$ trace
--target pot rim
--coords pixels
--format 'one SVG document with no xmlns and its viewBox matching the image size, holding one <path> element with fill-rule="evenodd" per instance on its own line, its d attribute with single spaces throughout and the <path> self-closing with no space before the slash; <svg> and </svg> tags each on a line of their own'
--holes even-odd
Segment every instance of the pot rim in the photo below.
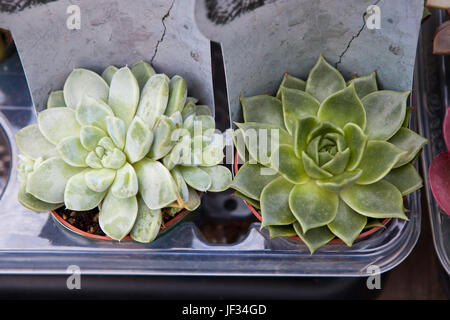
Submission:
<svg viewBox="0 0 450 320">
<path fill-rule="evenodd" d="M 113 241 L 119 241 L 117 240 L 110 238 L 112 237 L 91 234 L 80 229 L 75 227 L 65 220 L 54 210 L 52 210 L 51 213 L 54 219 L 64 227 L 70 231 L 76 234 L 81 235 L 87 238 L 104 240 Z M 190 212 L 186 209 L 183 209 L 171 219 L 166 223 L 161 225 L 159 232 L 163 231 L 180 220 Z M 120 241 L 132 239 L 129 234 Z"/>
<path fill-rule="evenodd" d="M 256 208 L 255 208 L 249 203 L 247 201 L 243 200 L 250 210 L 255 217 L 261 222 L 262 220 L 261 214 L 260 214 Z M 357 239 L 361 239 L 370 235 L 382 228 L 382 227 L 374 227 L 358 235 Z M 237 150 L 235 150 L 234 165 L 234 169 L 236 173 L 239 171 L 238 159 L 239 155 Z M 330 241 L 329 243 L 343 243 L 342 239 L 337 238 Z M 286 237 L 288 238 L 296 240 L 303 242 L 300 237 L 296 236 L 289 236 L 291 237 Z M 387 218 L 382 221 L 382 222 L 383 228 L 391 219 L 392 218 Z"/>
</svg>

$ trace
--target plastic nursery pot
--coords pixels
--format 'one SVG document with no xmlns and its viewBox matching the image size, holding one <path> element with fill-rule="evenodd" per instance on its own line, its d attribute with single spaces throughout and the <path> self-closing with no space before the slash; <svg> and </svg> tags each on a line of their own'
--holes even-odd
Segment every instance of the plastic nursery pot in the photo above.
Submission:
<svg viewBox="0 0 450 320">
<path fill-rule="evenodd" d="M 62 218 L 56 211 L 52 210 L 51 212 L 53 219 L 66 229 L 76 234 L 92 239 L 104 240 L 113 241 L 118 241 L 107 236 L 96 235 L 86 232 L 75 227 Z M 167 222 L 162 225 L 158 234 L 158 236 L 168 231 L 177 224 L 182 221 L 182 220 L 190 211 L 184 209 L 171 219 Z M 128 240 L 132 238 L 129 235 L 121 240 Z"/>
<path fill-rule="evenodd" d="M 246 201 L 243 200 L 250 210 L 255 217 L 260 221 L 262 221 L 262 219 L 261 215 L 256 208 L 254 208 L 251 204 Z M 368 236 L 374 233 L 380 229 L 382 227 L 374 227 L 360 234 L 356 239 L 360 239 Z M 234 164 L 234 169 L 236 173 L 239 171 L 239 167 L 238 160 L 239 156 L 237 150 L 235 151 Z M 344 242 L 340 239 L 334 239 L 329 242 L 330 243 L 341 243 Z M 384 226 L 392 219 L 390 218 L 386 218 L 386 219 L 382 221 L 382 225 Z M 288 237 L 288 238 L 300 241 L 302 241 L 300 237 L 296 236 L 290 236 L 292 237 Z"/>
</svg>

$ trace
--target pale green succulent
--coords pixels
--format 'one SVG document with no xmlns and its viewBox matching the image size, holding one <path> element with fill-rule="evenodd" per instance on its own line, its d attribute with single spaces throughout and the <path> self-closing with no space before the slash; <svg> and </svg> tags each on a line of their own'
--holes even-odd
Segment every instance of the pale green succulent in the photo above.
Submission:
<svg viewBox="0 0 450 320">
<path fill-rule="evenodd" d="M 311 69 L 307 81 L 285 74 L 276 97 L 261 95 L 241 99 L 245 123 L 237 123 L 238 129 L 234 135 L 235 144 L 241 158 L 246 160 L 231 184 L 239 196 L 261 210 L 262 227 L 268 227 L 271 236 L 299 236 L 312 252 L 337 236 L 350 246 L 365 227 L 380 224 L 376 219 L 391 218 L 407 219 L 402 197 L 422 187 L 422 179 L 411 163 L 428 140 L 407 128 L 408 119 L 407 104 L 408 92 L 397 92 L 389 90 L 378 90 L 375 73 L 346 82 L 340 73 L 320 56 L 315 66 Z M 267 142 L 254 133 L 263 132 L 272 144 L 266 157 L 263 148 Z M 277 133 L 278 139 L 269 139 Z"/>
<path fill-rule="evenodd" d="M 160 228 L 163 208 L 173 214 L 183 209 L 194 210 L 201 204 L 197 191 L 224 191 L 231 181 L 231 174 L 226 167 L 218 165 L 223 160 L 223 146 L 222 135 L 215 133 L 215 122 L 208 107 L 196 105 L 197 99 L 187 97 L 187 84 L 181 76 L 175 76 L 170 79 L 164 74 L 155 74 L 150 64 L 140 61 L 131 68 L 125 67 L 119 69 L 113 66 L 107 67 L 102 76 L 85 69 L 76 69 L 68 76 L 62 91 L 51 92 L 47 109 L 38 114 L 38 123 L 22 128 L 16 135 L 16 142 L 23 154 L 18 166 L 19 176 L 24 182 L 19 194 L 19 201 L 26 207 L 36 211 L 47 211 L 63 206 L 74 211 L 84 211 L 99 207 L 99 223 L 104 233 L 114 239 L 120 240 L 131 232 L 131 238 L 141 242 L 151 242 L 156 236 Z"/>
</svg>

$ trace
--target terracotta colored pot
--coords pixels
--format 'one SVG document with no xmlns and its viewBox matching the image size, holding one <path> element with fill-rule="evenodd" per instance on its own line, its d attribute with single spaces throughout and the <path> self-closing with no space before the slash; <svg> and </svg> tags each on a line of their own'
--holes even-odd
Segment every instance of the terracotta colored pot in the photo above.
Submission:
<svg viewBox="0 0 450 320">
<path fill-rule="evenodd" d="M 69 223 L 53 210 L 51 212 L 52 216 L 60 225 L 69 230 L 79 235 L 92 239 L 96 239 L 114 241 L 118 241 L 107 236 L 103 236 L 91 234 L 81 230 L 75 227 Z M 179 222 L 191 211 L 183 210 L 180 212 L 166 223 L 162 225 L 160 230 L 158 236 L 164 233 L 169 230 Z M 126 236 L 123 240 L 127 240 L 132 238 L 130 236 Z"/>
<path fill-rule="evenodd" d="M 382 227 L 374 227 L 360 234 L 357 238 L 358 239 L 368 236 L 379 230 Z M 250 204 L 246 201 L 244 201 L 251 211 L 256 218 L 260 221 L 262 221 L 262 218 L 260 213 Z M 237 173 L 239 169 L 238 160 L 238 153 L 236 150 L 235 154 L 234 165 L 234 169 L 236 173 Z M 334 239 L 329 242 L 330 243 L 341 243 L 344 242 L 340 239 Z M 301 241 L 301 238 L 297 236 L 292 236 L 294 237 L 288 237 L 295 240 Z M 382 221 L 382 225 L 384 226 L 391 218 L 386 218 L 386 219 Z"/>
</svg>

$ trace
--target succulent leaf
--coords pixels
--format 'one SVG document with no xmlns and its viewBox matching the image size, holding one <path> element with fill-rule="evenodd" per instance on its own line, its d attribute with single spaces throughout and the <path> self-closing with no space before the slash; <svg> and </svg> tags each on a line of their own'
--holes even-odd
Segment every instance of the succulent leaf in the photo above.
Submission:
<svg viewBox="0 0 450 320">
<path fill-rule="evenodd" d="M 201 200 L 199 195 L 196 190 L 195 190 L 192 188 L 188 188 L 189 194 L 189 196 L 188 201 L 184 202 L 184 205 L 187 210 L 192 211 L 196 210 L 200 205 L 201 204 Z"/>
<path fill-rule="evenodd" d="M 103 199 L 107 191 L 97 192 L 92 190 L 87 184 L 85 175 L 87 171 L 83 171 L 73 176 L 69 179 L 65 188 L 64 197 L 64 203 L 67 209 L 72 210 L 81 211 L 85 211 L 90 210 L 98 206 Z"/>
<path fill-rule="evenodd" d="M 306 85 L 306 81 L 291 75 L 286 72 L 287 73 L 284 73 L 282 81 L 277 92 L 276 97 L 281 100 L 282 89 L 286 88 L 289 89 L 294 89 L 298 90 L 305 91 Z"/>
<path fill-rule="evenodd" d="M 389 141 L 391 143 L 396 146 L 400 149 L 408 152 L 400 158 L 395 165 L 394 168 L 397 168 L 405 165 L 413 160 L 421 149 L 428 143 L 428 140 L 409 129 L 402 127 L 397 132 Z"/>
<path fill-rule="evenodd" d="M 344 128 L 344 132 L 345 140 L 347 145 L 350 149 L 350 158 L 347 167 L 348 170 L 353 170 L 358 167 L 363 156 L 365 151 L 367 142 L 367 138 L 362 129 L 356 125 L 352 123 L 348 123 Z"/>
<path fill-rule="evenodd" d="M 356 169 L 355 171 L 347 171 L 341 174 L 332 177 L 328 179 L 319 180 L 318 179 L 316 183 L 320 186 L 325 188 L 330 191 L 334 192 L 338 192 L 354 184 L 361 175 L 363 170 Z"/>
<path fill-rule="evenodd" d="M 116 176 L 116 170 L 104 168 L 96 169 L 86 170 L 84 175 L 86 184 L 92 191 L 99 192 L 104 192 L 110 187 L 114 180 Z"/>
<path fill-rule="evenodd" d="M 82 144 L 79 137 L 67 137 L 60 141 L 57 146 L 57 150 L 63 160 L 70 165 L 76 167 L 86 167 L 86 162 L 85 160 L 88 154 L 88 150 L 85 149 Z"/>
<path fill-rule="evenodd" d="M 183 120 L 183 121 L 193 114 L 196 114 L 195 109 L 196 111 L 196 103 L 199 101 L 196 99 L 191 97 L 187 97 L 186 100 L 186 102 L 181 112 L 181 113 Z"/>
<path fill-rule="evenodd" d="M 191 136 L 187 135 L 181 138 L 168 154 L 164 156 L 162 160 L 163 164 L 171 171 L 176 165 L 181 164 L 191 164 Z"/>
<path fill-rule="evenodd" d="M 201 166 L 215 166 L 222 162 L 224 157 L 223 150 L 225 146 L 224 137 L 220 134 L 215 133 L 210 137 L 208 144 L 203 147 Z"/>
<path fill-rule="evenodd" d="M 20 151 L 28 157 L 34 160 L 41 157 L 45 159 L 59 155 L 56 151 L 55 145 L 49 142 L 42 134 L 39 129 L 37 124 L 32 124 L 18 131 L 15 136 L 17 145 Z"/>
<path fill-rule="evenodd" d="M 153 133 L 144 122 L 143 120 L 136 116 L 132 122 L 129 127 L 126 135 L 125 152 L 127 156 L 130 163 L 134 163 L 143 159 L 150 149 L 151 145 L 153 141 Z"/>
<path fill-rule="evenodd" d="M 320 56 L 314 67 L 311 70 L 309 74 L 307 79 L 305 91 L 313 96 L 320 102 L 324 101 L 328 97 L 334 93 L 346 88 L 346 83 L 344 79 L 337 69 L 333 68 L 320 54 Z"/>
<path fill-rule="evenodd" d="M 121 150 L 123 150 L 125 145 L 126 133 L 126 126 L 124 121 L 118 117 L 108 116 L 107 118 L 106 116 L 107 131 L 109 136 L 113 142 L 116 147 Z"/>
<path fill-rule="evenodd" d="M 358 167 L 363 172 L 357 181 L 358 184 L 370 184 L 381 180 L 391 170 L 401 157 L 407 153 L 399 149 L 392 144 L 384 141 L 371 140 L 367 143 L 367 147 L 365 152 Z"/>
<path fill-rule="evenodd" d="M 306 245 L 312 254 L 319 248 L 326 244 L 334 238 L 334 234 L 330 231 L 328 227 L 325 226 L 312 229 L 304 233 L 300 224 L 301 223 L 295 222 L 293 226 L 297 234 L 302 240 Z"/>
<path fill-rule="evenodd" d="M 194 111 L 197 116 L 202 115 L 204 115 L 213 116 L 210 107 L 206 105 L 195 105 L 194 107 Z"/>
<path fill-rule="evenodd" d="M 231 130 L 231 134 L 233 141 L 234 145 L 237 151 L 240 158 L 241 159 L 245 162 L 246 161 L 250 161 L 251 157 L 247 149 L 246 148 L 245 137 L 243 132 L 241 129 Z M 257 161 L 253 159 L 252 159 L 252 161 Z"/>
<path fill-rule="evenodd" d="M 343 201 L 339 199 L 339 204 L 335 219 L 327 225 L 329 230 L 341 239 L 350 247 L 354 241 L 359 235 L 364 228 L 367 222 L 367 218 L 364 216 L 359 214 L 352 209 Z"/>
<path fill-rule="evenodd" d="M 303 231 L 306 232 L 311 229 L 326 225 L 334 220 L 338 208 L 339 198 L 336 193 L 331 192 L 324 188 L 319 186 L 312 180 L 306 182 L 308 183 L 295 185 L 289 195 L 289 205 L 292 212 L 301 226 Z"/>
<path fill-rule="evenodd" d="M 135 115 L 139 100 L 139 86 L 137 81 L 130 69 L 127 67 L 123 67 L 113 74 L 111 82 L 108 99 L 108 104 L 111 108 L 116 116 L 122 120 L 127 128 L 135 116 Z"/>
<path fill-rule="evenodd" d="M 83 97 L 87 95 L 93 98 L 102 100 L 106 102 L 108 98 L 109 87 L 105 80 L 96 73 L 86 69 L 74 69 L 65 81 L 63 92 L 64 92 L 64 98 L 66 106 L 74 110 L 79 106 L 82 101 Z"/>
<path fill-rule="evenodd" d="M 271 225 L 267 226 L 268 230 L 269 230 L 269 234 L 271 238 L 280 237 L 289 237 L 296 236 L 297 234 L 292 224 L 290 225 Z"/>
<path fill-rule="evenodd" d="M 340 192 L 340 196 L 343 201 L 354 210 L 360 214 L 368 217 L 379 218 L 394 218 L 407 219 L 404 212 L 402 194 L 394 185 L 384 180 L 383 180 L 367 185 L 361 185 L 355 184 L 350 187 L 345 189 Z"/>
<path fill-rule="evenodd" d="M 338 175 L 342 173 L 343 173 L 347 166 L 350 158 L 350 150 L 351 149 L 347 148 L 345 150 L 341 152 L 337 152 L 334 156 L 335 157 L 323 165 L 322 166 L 321 168 L 334 175 Z"/>
<path fill-rule="evenodd" d="M 105 233 L 108 236 L 116 240 L 120 240 L 129 234 L 135 223 L 137 217 L 138 207 L 137 200 L 135 196 L 126 199 L 116 198 L 110 189 L 102 203 L 99 215 L 99 223 L 101 228 Z"/>
<path fill-rule="evenodd" d="M 26 188 L 26 192 L 29 193 L 39 200 L 49 203 L 64 203 L 64 191 L 67 183 L 70 178 L 84 170 L 84 168 L 75 167 L 71 166 L 61 159 L 56 157 L 52 157 L 44 161 L 28 176 Z"/>
<path fill-rule="evenodd" d="M 116 147 L 111 138 L 107 136 L 105 137 L 103 137 L 98 143 L 98 147 L 99 147 L 103 148 L 104 152 L 112 152 Z"/>
<path fill-rule="evenodd" d="M 101 160 L 97 155 L 95 151 L 90 151 L 85 160 L 87 166 L 94 169 L 99 169 L 103 168 L 103 165 Z"/>
<path fill-rule="evenodd" d="M 385 227 L 381 219 L 369 218 L 371 217 L 367 218 L 367 222 L 364 228 L 365 229 L 379 228 L 383 228 Z"/>
<path fill-rule="evenodd" d="M 76 112 L 76 118 L 80 125 L 85 126 L 95 126 L 101 129 L 106 132 L 107 131 L 106 118 L 109 116 L 114 116 L 112 109 L 103 101 L 86 95 L 83 98 L 81 104 L 77 107 Z"/>
<path fill-rule="evenodd" d="M 252 158 L 256 159 L 261 163 L 265 165 L 269 165 L 271 160 L 270 159 L 272 151 L 276 151 L 279 145 L 292 145 L 292 138 L 287 131 L 284 130 L 273 125 L 251 122 L 246 123 L 235 123 L 243 132 L 247 149 L 252 157 Z"/>
<path fill-rule="evenodd" d="M 215 122 L 213 117 L 212 116 L 202 115 L 198 116 L 194 115 L 191 115 L 185 120 L 183 124 L 183 128 L 189 131 L 190 135 L 193 137 L 200 135 L 204 136 L 207 131 L 211 129 L 215 129 Z"/>
<path fill-rule="evenodd" d="M 145 202 L 150 209 L 160 209 L 165 207 L 177 200 L 178 196 L 177 187 L 175 182 L 168 169 L 163 166 L 160 162 L 146 158 L 145 158 L 133 165 L 138 178 L 138 186 L 139 192 Z"/>
<path fill-rule="evenodd" d="M 296 221 L 296 219 L 289 206 L 289 195 L 294 186 L 294 185 L 282 177 L 278 177 L 265 186 L 261 193 L 261 198 L 260 203 L 261 207 L 262 221 L 261 227 L 272 225 L 289 225 Z"/>
<path fill-rule="evenodd" d="M 75 113 L 72 109 L 68 108 L 54 108 L 50 109 L 47 109 L 39 113 L 38 117 L 38 121 L 39 129 L 43 136 L 50 142 L 55 145 L 56 145 L 62 140 L 67 137 L 75 136 L 79 136 L 80 132 L 80 126 L 76 120 Z M 62 123 L 65 126 L 61 126 Z"/>
<path fill-rule="evenodd" d="M 198 167 L 194 167 L 180 166 L 179 168 L 182 175 L 187 184 L 191 187 L 197 190 L 202 191 L 207 191 L 212 185 L 212 181 L 210 176 L 207 172 L 203 170 Z"/>
<path fill-rule="evenodd" d="M 175 167 L 170 171 L 175 182 L 177 186 L 178 193 L 182 202 L 187 202 L 189 199 L 189 192 L 188 187 L 178 167 Z"/>
<path fill-rule="evenodd" d="M 317 114 L 320 121 L 329 121 L 342 128 L 348 123 L 353 123 L 357 125 L 362 129 L 364 129 L 366 125 L 366 113 L 364 108 L 356 93 L 354 85 L 350 85 L 344 89 L 333 94 L 324 100 L 321 104 Z"/>
<path fill-rule="evenodd" d="M 276 126 L 280 128 L 284 128 L 284 124 L 283 109 L 282 104 L 280 100 L 274 97 L 267 95 L 260 95 L 258 96 L 248 97 L 240 99 L 242 107 L 244 120 L 246 122 L 253 122 L 271 124 Z"/>
<path fill-rule="evenodd" d="M 394 185 L 401 193 L 403 197 L 419 189 L 423 186 L 423 182 L 421 177 L 412 164 L 407 164 L 403 166 L 392 170 L 383 178 L 387 181 Z"/>
<path fill-rule="evenodd" d="M 208 187 L 208 191 L 214 192 L 218 192 L 225 191 L 229 186 L 232 180 L 231 172 L 225 167 L 223 166 L 212 166 L 208 167 L 199 167 L 200 169 L 204 171 L 209 175 L 211 180 L 211 184 L 209 188 Z"/>
<path fill-rule="evenodd" d="M 124 153 L 120 150 L 118 148 L 114 148 L 112 151 L 108 151 L 101 159 L 101 163 L 104 168 L 114 169 L 118 169 L 122 167 L 125 163 L 126 161 L 126 157 Z"/>
<path fill-rule="evenodd" d="M 104 70 L 101 76 L 106 82 L 106 83 L 110 86 L 112 79 L 114 75 L 119 69 L 113 65 L 110 65 Z"/>
<path fill-rule="evenodd" d="M 366 76 L 360 77 L 353 79 L 348 82 L 348 86 L 352 85 L 353 84 L 360 100 L 369 94 L 378 90 L 376 79 L 376 74 L 377 73 L 373 72 L 372 73 Z"/>
<path fill-rule="evenodd" d="M 308 176 L 314 179 L 328 179 L 334 176 L 329 172 L 321 168 L 307 153 L 303 152 L 302 153 L 302 158 L 304 170 Z"/>
<path fill-rule="evenodd" d="M 125 163 L 125 165 L 116 171 L 116 176 L 114 181 L 111 187 L 111 191 L 116 198 L 128 198 L 136 195 L 138 191 L 138 184 L 137 177 L 136 173 L 134 169 L 129 163 Z"/>
<path fill-rule="evenodd" d="M 365 109 L 367 118 L 367 125 L 365 132 L 370 140 L 389 140 L 400 128 L 405 118 L 406 112 L 406 102 L 410 92 L 398 92 L 387 90 L 382 90 L 380 91 L 373 92 L 362 99 L 362 103 Z"/>
<path fill-rule="evenodd" d="M 302 160 L 298 158 L 295 154 L 294 150 L 291 146 L 283 145 L 278 148 L 278 151 L 272 154 L 271 161 L 271 167 L 277 169 L 278 171 L 284 178 L 293 183 L 304 183 L 309 179 L 305 172 L 303 165 Z"/>
<path fill-rule="evenodd" d="M 284 119 L 284 123 L 289 133 L 293 133 L 293 129 L 294 125 L 296 119 L 298 119 L 310 116 L 316 116 L 320 106 L 320 104 L 314 97 L 307 93 L 299 90 L 286 88 L 282 88 L 280 92 L 281 96 L 282 106 Z M 270 117 L 271 113 L 268 113 L 266 117 Z"/>
<path fill-rule="evenodd" d="M 138 116 L 150 127 L 148 128 L 153 128 L 157 122 L 161 115 L 163 115 L 167 107 L 169 96 L 169 79 L 166 75 L 162 74 L 155 74 L 149 78 L 142 90 L 140 99 L 136 114 Z"/>
<path fill-rule="evenodd" d="M 140 91 L 142 92 L 142 90 L 149 78 L 155 74 L 154 70 L 150 64 L 144 61 L 140 61 L 136 63 L 135 63 L 132 68 L 131 70 L 137 81 L 139 86 Z"/>
<path fill-rule="evenodd" d="M 294 135 L 293 133 L 294 141 L 294 149 L 297 157 L 301 157 L 303 152 L 306 148 L 309 141 L 309 136 L 311 132 L 318 122 L 316 118 L 312 117 L 306 117 L 297 120 L 294 124 Z"/>
<path fill-rule="evenodd" d="M 149 209 L 146 205 L 142 198 L 139 196 L 137 197 L 138 203 L 138 210 L 136 220 L 132 229 L 130 233 L 131 238 L 137 242 L 146 243 L 150 243 L 155 239 L 159 232 L 162 222 L 162 214 L 161 209 L 153 210 Z"/>
<path fill-rule="evenodd" d="M 174 129 L 174 125 L 172 121 L 166 117 L 162 117 L 158 122 L 155 129 L 153 130 L 154 136 L 153 142 L 147 155 L 150 159 L 156 160 L 160 159 L 169 153 L 175 144 L 176 142 L 172 137 L 172 133 Z"/>
<path fill-rule="evenodd" d="M 64 204 L 62 203 L 48 203 L 40 200 L 35 197 L 29 193 L 26 192 L 26 184 L 24 184 L 19 188 L 18 199 L 19 203 L 23 205 L 25 207 L 31 210 L 38 212 L 43 212 L 53 210 L 58 208 L 62 206 Z"/>
<path fill-rule="evenodd" d="M 85 150 L 92 151 L 97 147 L 97 146 L 99 142 L 102 138 L 106 137 L 106 133 L 101 129 L 97 127 L 93 126 L 84 126 L 81 128 L 80 135 L 80 141 Z"/>
<path fill-rule="evenodd" d="M 66 107 L 66 105 L 64 99 L 64 95 L 62 90 L 57 90 L 59 91 L 53 91 L 51 92 L 47 101 L 47 107 L 48 109 L 58 107 Z"/>
<path fill-rule="evenodd" d="M 269 171 L 267 170 L 263 171 L 263 169 L 268 169 L 263 166 L 259 164 L 252 164 L 247 162 L 242 166 L 236 174 L 232 183 L 230 186 L 231 187 L 236 190 L 248 197 L 259 201 L 261 193 L 264 187 L 269 183 L 280 176 L 275 170 Z"/>
<path fill-rule="evenodd" d="M 136 79 L 139 85 L 139 89 L 141 92 L 148 80 L 152 76 L 156 73 L 155 71 L 149 63 L 141 60 L 141 61 L 136 62 L 131 69 L 131 71 Z"/>
<path fill-rule="evenodd" d="M 169 86 L 169 97 L 166 110 L 165 111 L 165 115 L 170 116 L 176 112 L 181 112 L 184 107 L 186 101 L 187 95 L 187 84 L 185 80 L 181 76 L 175 75 L 170 79 Z"/>
</svg>

